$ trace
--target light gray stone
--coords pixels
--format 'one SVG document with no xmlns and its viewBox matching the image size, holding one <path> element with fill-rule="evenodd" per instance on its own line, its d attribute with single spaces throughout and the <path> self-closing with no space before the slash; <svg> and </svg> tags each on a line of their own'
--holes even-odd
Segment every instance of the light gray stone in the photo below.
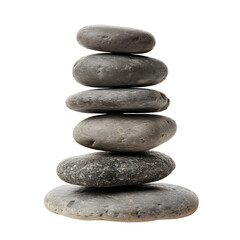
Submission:
<svg viewBox="0 0 240 240">
<path fill-rule="evenodd" d="M 86 56 L 77 61 L 73 67 L 73 75 L 77 82 L 87 86 L 94 87 L 117 87 L 146 86 L 153 85 L 157 84 L 161 82 L 167 77 L 168 71 L 167 67 L 164 63 L 159 60 L 153 58 L 141 56 L 132 55 L 110 54 L 96 54 L 92 55 Z"/>
<path fill-rule="evenodd" d="M 132 88 L 128 88 L 124 89 L 97 89 L 80 92 L 73 95 L 69 97 L 66 101 L 67 107 L 73 110 L 81 112 L 90 113 L 100 113 L 123 112 L 125 113 L 130 112 L 140 113 L 147 112 L 156 112 L 165 110 L 169 105 L 169 100 L 166 95 L 158 91 L 148 89 Z"/>
<path fill-rule="evenodd" d="M 76 219 L 89 220 L 98 220 L 121 221 L 129 222 L 148 221 L 163 219 L 172 219 L 184 217 L 190 215 L 195 212 L 198 206 L 198 198 L 193 192 L 185 188 L 179 186 L 167 184 L 147 184 L 128 187 L 106 188 L 90 188 L 71 185 L 66 185 L 55 188 L 46 195 L 45 200 L 45 204 L 46 208 L 55 213 Z"/>
<path fill-rule="evenodd" d="M 164 178 L 170 174 L 175 168 L 175 164 L 173 160 L 166 155 L 159 152 L 149 151 L 150 152 L 132 153 L 120 153 L 100 152 L 82 155 L 69 158 L 62 161 L 57 168 L 57 175 L 64 181 L 73 184 L 91 187 L 110 187 L 132 185 L 156 181 Z"/>
<path fill-rule="evenodd" d="M 151 51 L 155 45 L 155 40 L 152 34 L 145 31 L 131 28 L 121 27 L 102 25 L 92 25 L 84 27 L 78 31 L 77 36 L 77 40 L 83 47 L 94 50 L 108 52 L 131 53 L 143 53 Z"/>
<path fill-rule="evenodd" d="M 174 120 L 164 116 L 145 114 L 124 114 L 112 115 L 101 115 L 88 118 L 79 123 L 74 129 L 73 134 L 75 141 L 84 146 L 95 149 L 108 151 L 125 152 L 133 152 L 146 151 L 155 147 L 167 141 L 175 134 L 177 126 Z"/>
</svg>

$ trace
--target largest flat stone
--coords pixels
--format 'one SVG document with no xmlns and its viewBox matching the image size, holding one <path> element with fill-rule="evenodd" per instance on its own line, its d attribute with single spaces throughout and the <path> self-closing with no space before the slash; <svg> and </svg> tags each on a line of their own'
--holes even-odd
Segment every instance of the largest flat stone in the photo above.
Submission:
<svg viewBox="0 0 240 240">
<path fill-rule="evenodd" d="M 143 53 L 152 50 L 155 45 L 155 40 L 152 34 L 145 31 L 131 28 L 111 26 L 95 25 L 87 26 L 79 30 L 77 34 L 77 41 L 83 46 L 89 49 L 107 52 L 134 53 Z"/>
<path fill-rule="evenodd" d="M 73 67 L 73 75 L 77 82 L 87 86 L 94 87 L 120 87 L 141 86 L 145 86 L 157 84 L 163 81 L 166 77 L 168 73 L 167 67 L 164 63 L 159 60 L 152 58 L 141 56 L 128 55 L 112 54 L 96 54 L 92 55 L 86 56 L 77 61 Z"/>
<path fill-rule="evenodd" d="M 92 113 L 99 113 L 122 112 L 133 112 L 137 113 L 152 112 L 156 112 L 165 110 L 169 105 L 169 100 L 166 95 L 158 91 L 153 90 L 149 89 L 133 88 L 123 88 L 119 89 L 97 89 L 80 92 L 75 94 L 71 96 L 66 100 L 66 104 L 70 109 L 81 112 Z"/>
<path fill-rule="evenodd" d="M 167 117 L 163 116 L 147 114 L 117 114 L 115 115 L 101 115 L 88 118 L 82 121 L 74 128 L 73 135 L 75 141 L 84 146 L 95 149 L 108 151 L 125 152 L 136 152 L 145 151 L 154 148 L 170 139 L 175 133 L 177 127 L 175 121 Z"/>
<path fill-rule="evenodd" d="M 91 187 L 108 187 L 141 184 L 156 181 L 164 178 L 170 174 L 175 168 L 175 164 L 173 160 L 166 155 L 159 152 L 149 151 L 150 152 L 132 153 L 120 153 L 100 152 L 82 155 L 69 158 L 62 161 L 57 168 L 57 173 L 60 178 L 68 183 Z"/>
<path fill-rule="evenodd" d="M 145 185 L 141 185 L 129 187 L 107 188 L 90 188 L 71 185 L 66 185 L 55 188 L 46 195 L 45 200 L 45 206 L 52 212 L 73 218 L 87 220 L 98 220 L 121 221 L 131 222 L 144 221 L 149 221 L 161 219 L 173 219 L 187 216 L 195 212 L 198 206 L 198 198 L 193 192 L 185 188 L 179 186 L 167 184 L 147 184 Z"/>
</svg>

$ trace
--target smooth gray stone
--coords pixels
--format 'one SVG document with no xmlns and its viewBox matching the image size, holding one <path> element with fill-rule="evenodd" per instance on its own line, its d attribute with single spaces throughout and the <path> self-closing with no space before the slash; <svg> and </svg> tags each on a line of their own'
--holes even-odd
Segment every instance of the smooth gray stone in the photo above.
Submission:
<svg viewBox="0 0 240 240">
<path fill-rule="evenodd" d="M 99 54 L 89 55 L 82 58 L 77 61 L 73 67 L 73 76 L 76 80 L 78 82 L 84 85 L 92 87 L 117 87 L 146 86 L 153 85 L 157 84 L 161 82 L 167 77 L 168 71 L 167 67 L 164 63 L 159 60 L 152 58 L 141 56 L 132 55 L 110 54 L 106 53 L 104 54 Z"/>
<path fill-rule="evenodd" d="M 164 116 L 145 114 L 121 114 L 117 115 L 101 115 L 88 118 L 82 121 L 74 128 L 73 135 L 75 141 L 84 146 L 95 149 L 108 151 L 125 152 L 134 152 L 145 151 L 154 148 L 170 139 L 175 134 L 177 126 L 174 120 Z"/>
<path fill-rule="evenodd" d="M 140 184 L 156 181 L 164 178 L 170 174 L 175 168 L 175 162 L 168 156 L 159 152 L 149 151 L 150 152 L 132 153 L 120 153 L 100 152 L 82 155 L 69 158 L 62 161 L 57 168 L 57 174 L 62 180 L 71 184 L 80 185 L 90 187 L 110 187 Z"/>
<path fill-rule="evenodd" d="M 77 36 L 77 40 L 79 44 L 86 48 L 94 50 L 108 52 L 131 53 L 143 53 L 151 51 L 155 45 L 155 40 L 152 34 L 145 31 L 131 28 L 112 26 L 97 25 L 88 26 L 84 27 L 78 31 Z"/>
<path fill-rule="evenodd" d="M 163 219 L 172 219 L 184 217 L 190 215 L 196 211 L 198 206 L 198 197 L 191 191 L 185 188 L 179 186 L 167 184 L 147 184 L 128 187 L 104 188 L 92 188 L 70 185 L 66 185 L 55 188 L 46 195 L 45 200 L 45 205 L 47 209 L 55 213 L 76 219 L 89 220 L 97 220 L 120 221 L 130 222 L 149 221 Z"/>
<path fill-rule="evenodd" d="M 79 112 L 92 113 L 98 113 L 121 112 L 134 112 L 138 113 L 149 112 L 157 112 L 165 110 L 169 105 L 169 100 L 166 95 L 158 91 L 148 89 L 132 88 L 127 88 L 125 89 L 97 89 L 80 92 L 73 95 L 69 97 L 66 101 L 67 107 L 71 109 Z"/>
</svg>

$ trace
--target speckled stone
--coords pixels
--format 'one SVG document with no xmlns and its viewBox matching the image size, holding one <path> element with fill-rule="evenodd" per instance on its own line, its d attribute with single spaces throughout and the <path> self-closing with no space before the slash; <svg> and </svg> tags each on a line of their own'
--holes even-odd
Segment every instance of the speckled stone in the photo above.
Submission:
<svg viewBox="0 0 240 240">
<path fill-rule="evenodd" d="M 155 147 L 167 141 L 175 134 L 177 126 L 174 120 L 164 116 L 145 114 L 118 114 L 114 115 L 101 115 L 88 118 L 82 121 L 74 128 L 73 135 L 75 141 L 84 146 L 95 149 L 100 150 L 122 152 L 133 152 L 146 151 Z"/>
<path fill-rule="evenodd" d="M 101 25 L 92 25 L 84 27 L 78 31 L 77 36 L 77 40 L 79 44 L 86 48 L 94 50 L 108 52 L 131 53 L 143 53 L 151 51 L 155 45 L 155 40 L 152 34 L 145 31 L 131 28 Z"/>
<path fill-rule="evenodd" d="M 73 75 L 77 82 L 87 86 L 94 87 L 117 87 L 146 86 L 153 85 L 157 84 L 161 82 L 167 77 L 168 71 L 167 67 L 164 63 L 159 60 L 153 58 L 141 56 L 131 55 L 109 54 L 96 54 L 92 55 L 86 56 L 77 61 L 73 67 Z"/>
<path fill-rule="evenodd" d="M 193 192 L 185 188 L 179 186 L 167 184 L 146 184 L 129 187 L 105 188 L 90 188 L 71 185 L 66 185 L 55 188 L 46 195 L 45 200 L 45 206 L 52 212 L 73 218 L 85 220 L 98 220 L 121 221 L 129 222 L 148 221 L 163 219 L 172 219 L 184 217 L 190 215 L 195 212 L 198 206 L 198 198 Z"/>
<path fill-rule="evenodd" d="M 97 89 L 80 92 L 73 95 L 69 97 L 66 101 L 67 107 L 73 110 L 81 112 L 90 113 L 99 113 L 122 112 L 134 112 L 138 113 L 149 112 L 157 112 L 165 110 L 169 105 L 169 100 L 166 95 L 158 91 L 148 89 L 132 88 L 127 88 L 125 89 Z"/>
<path fill-rule="evenodd" d="M 158 152 L 148 151 L 150 152 L 132 153 L 121 153 L 99 152 L 72 157 L 64 160 L 57 166 L 57 175 L 64 181 L 73 184 L 91 187 L 108 187 L 141 184 L 156 181 L 164 178 L 170 174 L 175 168 L 175 163 L 171 158 L 164 154 Z"/>
</svg>

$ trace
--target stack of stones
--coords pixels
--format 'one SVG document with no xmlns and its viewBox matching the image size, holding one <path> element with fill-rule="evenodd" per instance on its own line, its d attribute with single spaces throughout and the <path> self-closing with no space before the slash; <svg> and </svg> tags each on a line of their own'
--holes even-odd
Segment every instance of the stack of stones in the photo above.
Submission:
<svg viewBox="0 0 240 240">
<path fill-rule="evenodd" d="M 45 205 L 51 212 L 78 219 L 93 220 L 131 221 L 147 221 L 161 219 L 170 219 L 183 217 L 192 214 L 198 208 L 198 198 L 192 191 L 179 186 L 161 183 L 148 183 L 162 179 L 169 175 L 175 168 L 175 163 L 170 157 L 162 153 L 148 150 L 154 148 L 170 139 L 176 133 L 176 123 L 170 118 L 164 116 L 141 113 L 158 112 L 168 109 L 169 101 L 166 95 L 158 91 L 138 87 L 153 85 L 160 83 L 166 78 L 168 71 L 166 65 L 159 60 L 133 54 L 144 53 L 152 50 L 155 44 L 155 39 L 150 33 L 136 29 L 107 26 L 88 26 L 79 30 L 77 37 L 78 42 L 86 48 L 111 53 L 95 54 L 84 57 L 77 61 L 73 68 L 73 76 L 80 83 L 87 86 L 100 88 L 74 94 L 67 99 L 66 104 L 70 109 L 80 112 L 89 113 L 105 113 L 82 120 L 73 130 L 73 136 L 77 143 L 89 148 L 106 151 L 87 154 L 73 157 L 66 159 L 59 164 L 57 170 L 58 176 L 64 181 L 71 184 L 58 187 L 49 192 L 45 198 Z"/>
</svg>

